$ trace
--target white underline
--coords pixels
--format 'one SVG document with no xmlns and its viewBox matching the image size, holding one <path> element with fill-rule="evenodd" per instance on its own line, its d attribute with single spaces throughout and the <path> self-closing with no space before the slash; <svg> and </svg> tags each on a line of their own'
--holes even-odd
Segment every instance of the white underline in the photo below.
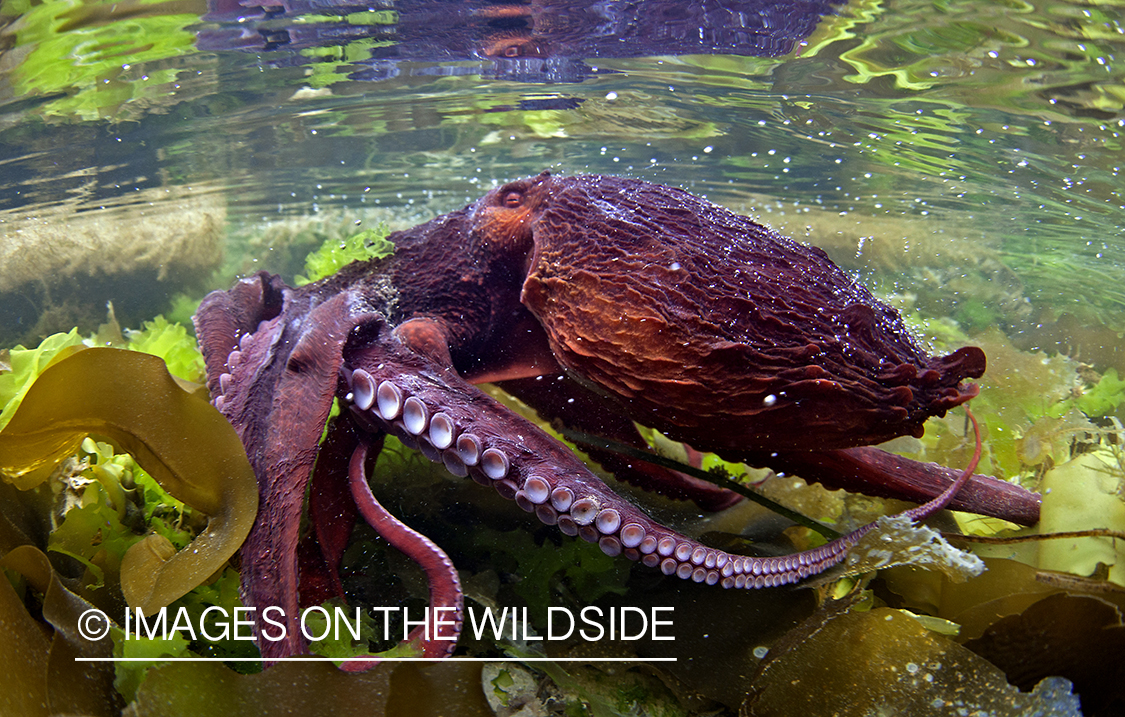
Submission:
<svg viewBox="0 0 1125 717">
<path fill-rule="evenodd" d="M 331 657 L 283 657 L 279 658 L 223 657 L 76 657 L 75 662 L 462 662 L 515 662 L 519 663 L 538 662 L 580 662 L 584 663 L 605 662 L 629 662 L 636 663 L 659 662 L 676 662 L 679 658 L 671 657 L 639 658 L 615 657 L 576 658 L 553 658 L 543 657 L 521 658 L 454 657 L 448 658 L 404 657 L 372 657 L 335 658 Z"/>
</svg>

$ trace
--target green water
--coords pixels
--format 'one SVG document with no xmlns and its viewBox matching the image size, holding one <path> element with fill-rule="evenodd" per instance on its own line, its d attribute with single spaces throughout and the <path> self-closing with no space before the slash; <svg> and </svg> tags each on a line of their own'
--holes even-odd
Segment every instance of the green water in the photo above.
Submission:
<svg viewBox="0 0 1125 717">
<path fill-rule="evenodd" d="M 1002 342 L 998 367 L 1031 377 L 1033 366 L 1081 365 L 1086 376 L 1125 375 L 1125 3 L 860 0 L 843 6 L 792 53 L 776 58 L 705 55 L 587 59 L 598 70 L 579 82 L 540 83 L 492 78 L 486 59 L 402 62 L 393 78 L 358 79 L 374 46 L 368 39 L 304 50 L 242 51 L 200 50 L 197 33 L 219 26 L 199 19 L 207 8 L 191 0 L 134 3 L 4 0 L 0 7 L 0 344 L 33 343 L 54 331 L 97 329 L 110 299 L 125 326 L 163 312 L 183 320 L 192 299 L 263 267 L 292 278 L 319 242 L 384 222 L 399 229 L 462 206 L 503 181 L 540 172 L 618 174 L 682 187 L 827 249 L 835 260 L 908 313 L 925 338 Z M 1036 416 L 999 407 L 1002 429 L 1027 435 Z M 724 679 L 684 670 L 679 677 L 705 692 Z M 790 620 L 780 598 L 760 610 L 787 627 Z M 993 450 L 994 467 L 1012 466 L 1018 447 Z M 1104 427 L 1123 415 L 1115 403 L 1096 417 Z M 386 17 L 333 20 L 343 24 L 384 23 Z M 710 643 L 700 638 L 684 650 L 701 655 Z"/>
</svg>

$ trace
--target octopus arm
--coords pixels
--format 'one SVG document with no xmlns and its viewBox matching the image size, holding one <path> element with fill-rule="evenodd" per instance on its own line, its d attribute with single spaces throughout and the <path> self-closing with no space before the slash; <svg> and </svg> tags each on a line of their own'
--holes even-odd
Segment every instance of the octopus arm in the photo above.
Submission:
<svg viewBox="0 0 1125 717">
<path fill-rule="evenodd" d="M 644 450 L 653 450 L 626 413 L 608 397 L 586 389 L 563 373 L 527 379 L 504 381 L 498 386 L 534 409 L 541 419 L 553 423 L 557 421 L 577 432 L 603 437 Z M 741 500 L 737 494 L 700 479 L 610 451 L 580 444 L 588 456 L 617 478 L 637 487 L 656 492 L 673 499 L 691 500 L 704 510 L 719 511 Z"/>
<path fill-rule="evenodd" d="M 348 379 L 347 406 L 359 423 L 372 432 L 387 431 L 458 476 L 467 476 L 517 503 L 519 507 L 566 534 L 594 542 L 609 556 L 622 555 L 683 579 L 738 588 L 752 588 L 790 584 L 838 563 L 861 533 L 855 533 L 811 551 L 781 558 L 763 559 L 742 556 L 711 548 L 661 525 L 611 489 L 586 467 L 567 447 L 451 371 L 449 367 L 435 364 L 431 356 L 411 350 L 395 331 L 386 328 L 378 339 L 344 352 Z M 935 500 L 909 514 L 918 520 L 943 506 L 964 481 L 958 481 Z"/>
<path fill-rule="evenodd" d="M 957 477 L 959 472 L 934 463 L 922 463 L 872 447 L 860 447 L 832 451 L 759 453 L 743 455 L 737 458 L 753 465 L 767 466 L 777 471 L 795 474 L 807 480 L 819 482 L 831 489 L 842 489 L 874 496 L 921 503 L 949 488 Z M 950 508 L 999 518 L 1023 525 L 1032 525 L 1038 521 L 1041 499 L 1038 494 L 991 476 L 973 474 L 950 503 Z"/>
<path fill-rule="evenodd" d="M 307 647 L 299 629 L 299 605 L 297 548 L 306 487 L 338 384 L 342 349 L 353 329 L 365 318 L 352 312 L 352 297 L 342 292 L 318 303 L 281 285 L 275 278 L 264 274 L 241 282 L 233 292 L 212 294 L 201 306 L 196 320 L 209 373 L 213 402 L 238 431 L 258 479 L 260 513 L 242 548 L 241 592 L 244 603 L 257 608 L 259 637 L 266 628 L 263 612 L 267 606 L 282 609 L 285 632 L 281 639 L 259 639 L 259 645 L 264 659 L 303 653 Z"/>
</svg>

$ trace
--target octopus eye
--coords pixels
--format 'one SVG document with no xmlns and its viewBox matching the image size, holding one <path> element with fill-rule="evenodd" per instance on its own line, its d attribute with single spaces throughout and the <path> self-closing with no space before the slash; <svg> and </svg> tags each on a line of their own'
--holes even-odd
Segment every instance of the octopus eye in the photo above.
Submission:
<svg viewBox="0 0 1125 717">
<path fill-rule="evenodd" d="M 519 191 L 510 191 L 503 197 L 503 205 L 508 208 L 517 208 L 521 205 L 523 197 L 523 193 Z"/>
<path fill-rule="evenodd" d="M 515 45 L 506 48 L 503 52 L 504 56 L 511 58 L 520 56 L 520 48 Z"/>
</svg>

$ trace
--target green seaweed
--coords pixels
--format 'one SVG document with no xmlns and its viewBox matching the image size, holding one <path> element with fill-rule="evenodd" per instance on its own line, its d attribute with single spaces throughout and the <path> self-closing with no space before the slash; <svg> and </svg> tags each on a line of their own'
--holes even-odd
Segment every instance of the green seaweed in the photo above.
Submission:
<svg viewBox="0 0 1125 717">
<path fill-rule="evenodd" d="M 152 320 L 144 322 L 142 330 L 127 330 L 128 348 L 162 358 L 166 363 L 169 373 L 189 381 L 202 384 L 205 380 L 205 364 L 195 340 L 183 325 L 169 322 L 161 314 Z"/>
<path fill-rule="evenodd" d="M 237 638 L 232 634 L 222 637 L 222 626 L 217 623 L 235 614 L 234 609 L 244 607 L 240 595 L 240 576 L 237 570 L 228 566 L 216 580 L 200 585 L 171 605 L 170 610 L 186 609 L 198 640 L 193 640 L 190 645 L 191 651 L 204 656 L 221 657 L 253 658 L 260 656 L 255 642 Z M 259 662 L 235 662 L 236 670 L 246 673 L 259 671 L 263 668 Z M 213 612 L 205 621 L 204 614 L 212 605 L 221 609 L 217 615 Z M 202 627 L 206 627 L 209 635 L 220 636 L 219 640 L 212 640 L 202 635 Z"/>
<path fill-rule="evenodd" d="M 334 617 L 332 622 L 336 629 L 328 631 L 329 623 L 324 614 L 318 611 L 308 613 L 306 625 L 311 636 L 327 635 L 322 639 L 310 641 L 309 650 L 312 654 L 333 658 L 338 667 L 348 659 L 361 657 L 368 661 L 373 658 L 420 657 L 420 650 L 415 643 L 400 642 L 386 650 L 373 652 L 371 645 L 383 642 L 384 629 L 371 613 L 354 605 L 348 606 L 343 598 L 332 598 L 319 605 L 330 615 L 337 615 L 337 609 L 342 611 L 341 618 L 352 625 L 358 610 L 360 638 L 355 639 L 349 629 L 343 628 L 340 619 Z"/>
<path fill-rule="evenodd" d="M 269 717 L 287 715 L 332 715 L 336 717 L 380 717 L 385 714 L 427 714 L 420 710 L 386 710 L 387 702 L 397 697 L 411 705 L 412 698 L 401 688 L 395 689 L 390 678 L 399 668 L 390 664 L 381 665 L 363 674 L 348 674 L 329 664 L 281 663 L 258 674 L 240 675 L 221 664 L 176 662 L 153 670 L 138 691 L 131 714 L 148 717 L 227 717 L 232 714 L 247 717 Z M 426 686 L 426 692 L 449 689 L 449 680 L 440 680 Z"/>
<path fill-rule="evenodd" d="M 73 329 L 68 333 L 49 336 L 36 347 L 31 350 L 18 345 L 8 351 L 7 363 L 8 370 L 0 374 L 0 429 L 6 426 L 37 377 L 53 363 L 56 358 L 64 358 L 84 347 L 83 340 L 78 334 L 77 329 Z"/>
<path fill-rule="evenodd" d="M 128 604 L 150 613 L 180 597 L 220 569 L 244 541 L 257 512 L 257 483 L 241 444 L 229 423 L 204 398 L 185 392 L 168 373 L 162 360 L 141 353 L 108 348 L 81 350 L 48 368 L 25 394 L 23 401 L 0 435 L 0 477 L 23 491 L 41 484 L 61 461 L 74 454 L 90 433 L 110 439 L 118 449 L 132 454 L 166 491 L 210 518 L 206 528 L 184 549 L 177 552 L 167 537 L 154 532 L 127 549 L 121 561 L 121 586 Z"/>
<path fill-rule="evenodd" d="M 194 297 L 184 293 L 179 293 L 172 298 L 170 307 L 166 314 L 168 321 L 173 324 L 180 324 L 186 327 L 192 325 L 192 319 L 198 308 L 201 302 L 200 298 Z"/>
<path fill-rule="evenodd" d="M 1120 379 L 1116 369 L 1110 367 L 1100 378 L 1097 383 L 1083 391 L 1080 396 L 1069 398 L 1060 402 L 1051 408 L 1049 415 L 1058 417 L 1064 415 L 1072 406 L 1077 408 L 1090 418 L 1096 418 L 1112 414 L 1125 400 L 1125 380 Z"/>
<path fill-rule="evenodd" d="M 394 245 L 385 238 L 389 232 L 384 224 L 376 229 L 368 229 L 351 236 L 343 241 L 329 240 L 306 258 L 305 268 L 306 276 L 296 276 L 295 282 L 298 287 L 308 284 L 335 273 L 351 262 L 388 257 L 394 252 Z"/>
<path fill-rule="evenodd" d="M 336 658 L 341 660 L 369 654 L 370 650 L 369 646 L 370 642 L 377 639 L 381 631 L 370 613 L 364 610 L 359 610 L 360 639 L 354 639 L 347 629 L 328 630 L 329 622 L 322 612 L 310 612 L 307 616 L 308 633 L 316 636 L 327 634 L 326 638 L 310 642 L 309 649 L 311 653 L 326 657 Z M 330 615 L 335 615 L 338 608 L 342 610 L 349 624 L 351 624 L 357 608 L 350 608 L 341 598 L 333 598 L 319 605 Z M 333 620 L 334 624 L 339 628 L 339 622 Z"/>
<path fill-rule="evenodd" d="M 115 626 L 109 634 L 114 640 L 114 657 L 145 657 L 153 660 L 143 662 L 116 662 L 115 689 L 127 700 L 132 701 L 150 671 L 167 662 L 155 658 L 169 658 L 197 656 L 228 658 L 254 658 L 260 656 L 254 642 L 234 639 L 232 635 L 218 640 L 207 639 L 204 634 L 217 637 L 223 634 L 223 622 L 228 623 L 235 609 L 243 607 L 239 594 L 240 577 L 237 571 L 228 567 L 216 581 L 201 585 L 171 604 L 168 613 L 179 617 L 182 609 L 190 621 L 190 627 L 169 631 L 167 636 L 150 637 L 139 629 L 126 636 L 122 629 Z M 260 662 L 243 662 L 232 663 L 237 671 L 247 673 L 262 671 Z M 213 611 L 204 619 L 205 610 L 217 606 L 219 611 Z M 169 623 L 174 623 L 175 618 L 169 617 Z"/>
<path fill-rule="evenodd" d="M 170 373 L 190 382 L 202 383 L 205 378 L 203 359 L 194 339 L 183 325 L 166 320 L 161 314 L 144 324 L 141 330 L 120 330 L 110 304 L 108 319 L 96 334 L 86 337 L 79 336 L 77 328 L 49 336 L 33 349 L 20 346 L 2 351 L 0 367 L 0 430 L 6 425 L 19 406 L 25 394 L 39 376 L 52 364 L 89 346 L 109 346 L 117 348 L 126 348 L 159 357 L 164 360 Z"/>
<path fill-rule="evenodd" d="M 133 700 L 148 671 L 159 664 L 158 658 L 174 658 L 188 656 L 189 640 L 178 632 L 172 632 L 166 637 L 148 638 L 131 635 L 126 639 L 124 631 L 115 627 L 110 633 L 114 643 L 114 656 L 133 659 L 144 658 L 153 662 L 117 662 L 114 688 L 127 701 Z"/>
<path fill-rule="evenodd" d="M 51 400 L 72 389 L 56 381 L 55 391 L 49 390 L 52 377 L 37 381 L 50 367 L 69 368 L 68 357 L 77 364 L 101 351 L 87 351 L 84 343 L 107 342 L 140 352 L 109 350 L 121 360 L 112 370 L 128 372 L 135 362 L 145 366 L 132 383 L 119 377 L 109 382 L 95 371 L 80 371 L 83 381 L 131 389 L 143 382 L 146 389 L 129 395 L 141 406 L 160 403 L 160 384 L 147 384 L 159 372 L 160 361 L 141 355 L 147 353 L 167 358 L 184 378 L 198 379 L 202 372 L 201 356 L 184 328 L 158 317 L 139 331 L 126 331 L 127 341 L 110 313 L 110 319 L 95 336 L 84 340 L 75 331 L 50 336 L 34 349 L 18 347 L 6 353 L 6 371 L 0 375 L 0 404 L 5 421 L 19 415 L 0 436 L 4 477 L 25 490 L 50 473 L 58 524 L 46 538 L 45 549 L 54 554 L 65 555 L 82 565 L 86 573 L 71 587 L 101 606 L 120 610 L 121 566 L 131 549 L 151 539 L 175 552 L 187 548 L 202 528 L 215 528 L 219 539 L 205 537 L 197 546 L 218 557 L 233 550 L 223 539 L 241 543 L 233 524 L 229 529 L 214 520 L 208 527 L 207 517 L 173 497 L 127 453 L 116 452 L 114 445 L 83 436 L 79 427 L 55 457 L 65 454 L 65 446 L 79 440 L 77 448 L 57 468 L 49 456 L 38 469 L 18 476 L 19 466 L 36 457 L 25 450 L 28 434 L 59 432 L 57 422 L 69 418 L 62 411 L 37 430 L 21 417 L 27 412 L 49 413 Z M 238 573 L 228 569 L 216 584 L 198 587 L 178 602 L 188 606 L 196 623 L 206 606 L 221 605 L 227 615 L 238 601 Z M 124 642 L 117 626 L 110 628 L 116 644 L 113 654 L 118 657 L 181 656 L 187 648 L 186 639 L 175 635 L 169 640 L 135 636 Z M 130 700 L 153 663 L 117 662 L 113 685 L 121 695 Z M 155 565 L 139 583 L 168 581 L 172 569 Z M 203 646 L 206 653 L 221 652 L 225 644 Z M 126 570 L 125 588 L 139 581 Z M 257 656 L 256 648 L 247 653 L 243 641 L 240 656 Z M 18 445 L 20 455 L 9 454 L 8 448 Z M 112 435 L 113 431 L 94 430 L 95 434 Z M 115 700 L 110 691 L 98 698 Z M 27 395 L 27 402 L 22 411 L 17 411 Z M 53 682 L 47 695 L 59 688 Z M 12 713 L 33 714 L 20 708 Z M 180 429 L 168 437 L 175 441 Z M 19 435 L 21 423 L 28 429 Z M 136 430 L 127 424 L 122 430 Z"/>
<path fill-rule="evenodd" d="M 85 438 L 78 452 L 77 470 L 64 472 L 62 491 L 66 493 L 61 522 L 48 538 L 48 550 L 71 556 L 86 566 L 93 580 L 87 587 L 98 590 L 108 581 L 117 584 L 121 561 L 129 548 L 143 539 L 145 530 L 161 536 L 178 550 L 187 546 L 195 535 L 186 527 L 196 522 L 192 509 L 170 495 L 127 454 L 116 454 L 111 445 Z"/>
</svg>

